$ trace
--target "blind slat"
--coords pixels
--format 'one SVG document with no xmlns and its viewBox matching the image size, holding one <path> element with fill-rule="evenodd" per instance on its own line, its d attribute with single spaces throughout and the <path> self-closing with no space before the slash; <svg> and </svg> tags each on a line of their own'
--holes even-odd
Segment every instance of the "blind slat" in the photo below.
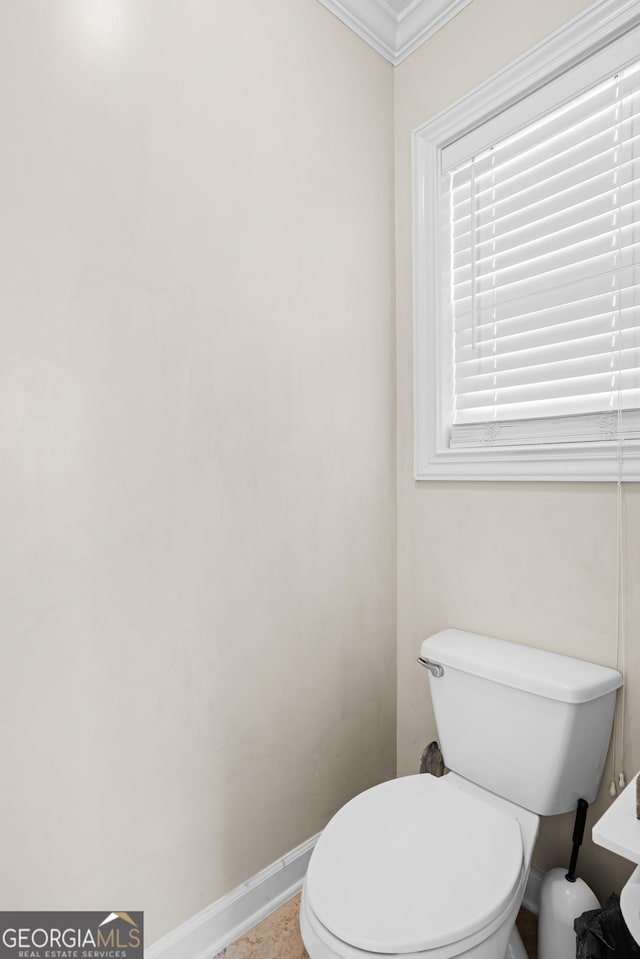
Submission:
<svg viewBox="0 0 640 959">
<path fill-rule="evenodd" d="M 597 215 L 578 220 L 570 225 L 550 231 L 544 229 L 532 230 L 525 236 L 511 237 L 512 242 L 508 245 L 494 243 L 476 244 L 476 268 L 479 274 L 485 273 L 557 251 L 560 251 L 586 240 L 609 234 L 615 229 L 616 209 L 612 209 L 610 196 L 608 196 L 605 211 Z M 640 199 L 620 205 L 620 217 L 619 224 L 623 229 L 637 222 L 640 214 Z M 471 265 L 470 247 L 453 252 L 452 265 L 457 283 L 466 277 L 456 272 Z"/>
<path fill-rule="evenodd" d="M 545 292 L 537 297 L 530 296 L 508 302 L 494 309 L 488 308 L 478 313 L 476 327 L 479 342 L 489 341 L 502 335 L 527 330 L 546 329 L 573 317 L 613 311 L 611 277 L 606 273 L 600 276 L 593 276 L 578 289 L 571 287 Z M 616 309 L 626 309 L 639 305 L 640 270 L 637 266 L 617 275 L 620 300 Z M 470 312 L 465 312 L 456 316 L 453 325 L 455 334 L 459 335 L 470 328 Z"/>
<path fill-rule="evenodd" d="M 526 402 L 504 404 L 498 407 L 492 404 L 469 411 L 460 411 L 456 416 L 456 424 L 489 423 L 504 420 L 527 418 L 532 419 L 562 415 L 566 416 L 584 413 L 598 413 L 616 410 L 612 400 L 612 391 L 608 389 L 598 393 L 542 400 L 534 404 Z M 623 409 L 640 409 L 640 388 L 620 391 L 620 401 Z"/>
<path fill-rule="evenodd" d="M 613 78 L 548 117 L 543 122 L 535 124 L 500 143 L 494 145 L 476 159 L 477 177 L 481 180 L 492 167 L 498 168 L 527 163 L 532 152 L 537 154 L 548 146 L 559 153 L 567 146 L 587 139 L 598 132 L 612 127 L 611 116 L 616 107 L 616 86 Z M 638 111 L 638 80 L 632 73 L 623 79 L 620 85 L 618 98 L 623 112 L 623 119 Z M 466 163 L 451 174 L 454 188 L 469 182 L 471 163 Z"/>
<path fill-rule="evenodd" d="M 541 299 L 541 291 L 553 296 L 574 298 L 573 292 L 594 276 L 602 278 L 604 284 L 612 288 L 612 275 L 619 267 L 619 259 L 623 261 L 621 268 L 631 269 L 640 264 L 640 243 L 635 239 L 632 243 L 623 247 L 592 255 L 566 266 L 547 263 L 540 265 L 546 268 L 525 277 L 503 277 L 501 281 L 496 280 L 495 288 L 490 286 L 490 277 L 476 283 L 476 298 L 479 309 L 485 310 L 516 301 Z M 470 281 L 461 284 L 456 290 L 454 302 L 457 316 L 471 311 Z"/>
<path fill-rule="evenodd" d="M 541 218 L 533 219 L 530 214 L 528 219 L 524 221 L 524 211 L 521 217 L 521 225 L 515 227 L 512 222 L 493 223 L 475 231 L 475 241 L 478 258 L 483 259 L 492 252 L 497 254 L 510 251 L 535 240 L 552 238 L 564 230 L 579 227 L 612 212 L 611 191 L 605 191 L 587 201 L 554 211 Z M 619 205 L 622 210 L 638 202 L 640 178 L 621 186 L 619 193 Z M 457 236 L 451 247 L 453 257 L 463 257 L 470 263 L 471 233 L 469 228 L 465 233 Z M 451 239 L 450 225 L 443 229 L 443 242 L 449 243 Z"/>
<path fill-rule="evenodd" d="M 456 349 L 456 381 L 460 389 L 462 380 L 476 378 L 482 374 L 500 374 L 504 372 L 517 372 L 555 362 L 569 362 L 574 359 L 601 356 L 611 363 L 612 337 L 617 335 L 618 339 L 613 346 L 614 350 L 618 348 L 622 350 L 640 348 L 640 339 L 636 327 L 612 330 L 609 317 L 609 329 L 594 335 L 583 336 L 579 339 L 564 339 L 540 345 L 526 346 L 516 345 L 516 348 L 493 353 L 480 357 L 472 356 L 473 351 L 467 348 Z"/>
<path fill-rule="evenodd" d="M 570 358 L 556 359 L 547 363 L 532 363 L 511 369 L 501 369 L 456 379 L 456 392 L 458 396 L 473 399 L 488 392 L 501 392 L 509 388 L 516 388 L 534 385 L 541 395 L 546 393 L 554 394 L 554 385 L 556 381 L 576 378 L 586 378 L 600 374 L 610 376 L 619 371 L 640 371 L 640 349 L 637 345 L 626 349 L 613 349 L 615 367 L 611 369 L 612 355 L 611 350 L 593 355 L 575 355 Z"/>
<path fill-rule="evenodd" d="M 612 162 L 616 151 L 612 150 L 606 155 L 593 158 L 574 168 L 569 168 L 552 176 L 530 183 L 524 190 L 515 190 L 493 201 L 486 199 L 478 198 L 476 213 L 476 225 L 482 227 L 489 223 L 498 222 L 522 210 L 529 211 L 537 205 L 552 202 L 553 209 L 572 206 L 587 201 L 604 192 L 610 192 L 640 176 L 640 166 L 637 152 L 633 157 L 625 150 L 625 158 L 619 165 Z M 452 208 L 452 220 L 454 227 L 454 235 L 458 236 L 469 231 L 470 201 L 463 201 Z"/>
<path fill-rule="evenodd" d="M 553 248 L 553 241 L 558 237 L 550 238 L 548 243 L 540 244 L 538 249 L 521 251 L 519 256 L 517 249 L 512 252 L 510 263 L 508 257 L 486 257 L 476 263 L 476 292 L 490 291 L 504 285 L 539 276 L 582 262 L 610 254 L 619 234 L 622 250 L 629 250 L 640 241 L 640 226 L 630 218 L 616 229 L 616 211 L 612 211 L 607 222 L 602 223 L 603 229 L 591 235 L 588 228 L 583 231 L 587 236 L 581 237 L 577 231 L 564 242 Z M 471 281 L 472 268 L 469 264 L 454 269 L 454 282 L 462 297 L 467 286 Z"/>
<path fill-rule="evenodd" d="M 463 394 L 458 398 L 457 409 L 466 410 L 478 407 L 486 407 L 488 403 L 495 407 L 499 407 L 504 404 L 522 404 L 526 402 L 532 404 L 557 398 L 578 397 L 607 392 L 614 393 L 619 389 L 633 390 L 640 389 L 640 369 L 633 367 L 619 371 L 614 371 L 610 373 L 580 374 L 564 379 L 558 378 L 546 382 L 521 384 Z"/>
<path fill-rule="evenodd" d="M 509 170 L 507 176 L 499 176 L 495 170 L 476 186 L 476 202 L 479 209 L 496 205 L 513 196 L 526 196 L 527 191 L 538 184 L 547 183 L 554 189 L 558 178 L 570 170 L 576 179 L 585 180 L 590 179 L 602 172 L 630 162 L 635 154 L 638 117 L 634 117 L 619 130 L 614 127 L 602 132 L 597 139 L 578 143 L 570 150 L 560 153 L 555 152 L 547 158 L 532 157 L 530 163 L 517 173 Z M 458 219 L 458 210 L 466 205 L 470 196 L 468 187 L 463 191 L 453 193 L 454 218 Z"/>
</svg>

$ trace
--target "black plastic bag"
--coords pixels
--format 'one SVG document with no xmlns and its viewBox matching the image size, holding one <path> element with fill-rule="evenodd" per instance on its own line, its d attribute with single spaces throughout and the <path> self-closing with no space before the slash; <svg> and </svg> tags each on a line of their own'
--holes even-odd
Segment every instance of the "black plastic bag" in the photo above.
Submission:
<svg viewBox="0 0 640 959">
<path fill-rule="evenodd" d="M 617 959 L 640 959 L 640 947 L 631 936 L 621 912 L 618 894 L 612 894 L 602 908 L 585 912 L 573 922 L 577 938 L 576 959 L 608 959 L 614 955 Z"/>
</svg>

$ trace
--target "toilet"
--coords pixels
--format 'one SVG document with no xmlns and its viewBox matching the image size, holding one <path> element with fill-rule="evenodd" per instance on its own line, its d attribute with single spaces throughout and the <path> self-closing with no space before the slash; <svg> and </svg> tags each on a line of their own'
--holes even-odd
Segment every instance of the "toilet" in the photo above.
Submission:
<svg viewBox="0 0 640 959">
<path fill-rule="evenodd" d="M 451 959 L 527 959 L 514 923 L 525 892 L 540 816 L 575 811 L 578 799 L 595 800 L 605 761 L 614 714 L 616 691 L 623 683 L 617 670 L 522 645 L 450 628 L 423 641 L 419 662 L 429 670 L 429 683 L 440 743 L 449 772 L 439 778 L 426 774 L 407 776 L 378 785 L 353 798 L 331 820 L 316 843 L 304 882 L 300 911 L 301 936 L 311 959 Z"/>
</svg>

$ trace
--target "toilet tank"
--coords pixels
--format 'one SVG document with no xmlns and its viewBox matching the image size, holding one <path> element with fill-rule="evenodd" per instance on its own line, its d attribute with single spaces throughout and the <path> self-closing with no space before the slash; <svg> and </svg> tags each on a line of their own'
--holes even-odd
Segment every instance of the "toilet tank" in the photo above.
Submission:
<svg viewBox="0 0 640 959">
<path fill-rule="evenodd" d="M 552 815 L 574 810 L 580 797 L 590 803 L 595 799 L 605 763 L 614 714 L 616 690 L 622 685 L 622 676 L 616 670 L 547 651 L 455 629 L 447 629 L 423 641 L 420 658 L 442 666 L 442 675 L 428 675 L 441 749 L 447 766 L 463 777 L 539 815 Z"/>
</svg>

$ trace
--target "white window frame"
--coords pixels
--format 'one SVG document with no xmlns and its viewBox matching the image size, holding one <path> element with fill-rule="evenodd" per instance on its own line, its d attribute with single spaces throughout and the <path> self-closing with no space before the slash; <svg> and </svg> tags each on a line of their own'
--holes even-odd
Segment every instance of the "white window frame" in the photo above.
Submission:
<svg viewBox="0 0 640 959">
<path fill-rule="evenodd" d="M 477 88 L 413 132 L 413 212 L 414 342 L 414 475 L 416 480 L 541 480 L 596 481 L 640 480 L 640 440 L 625 440 L 619 448 L 613 416 L 603 415 L 602 442 L 499 447 L 490 445 L 468 449 L 450 449 L 445 407 L 451 392 L 451 338 L 443 323 L 440 308 L 441 287 L 439 206 L 441 150 L 553 80 L 640 24 L 640 0 L 599 0 L 559 30 Z"/>
</svg>

